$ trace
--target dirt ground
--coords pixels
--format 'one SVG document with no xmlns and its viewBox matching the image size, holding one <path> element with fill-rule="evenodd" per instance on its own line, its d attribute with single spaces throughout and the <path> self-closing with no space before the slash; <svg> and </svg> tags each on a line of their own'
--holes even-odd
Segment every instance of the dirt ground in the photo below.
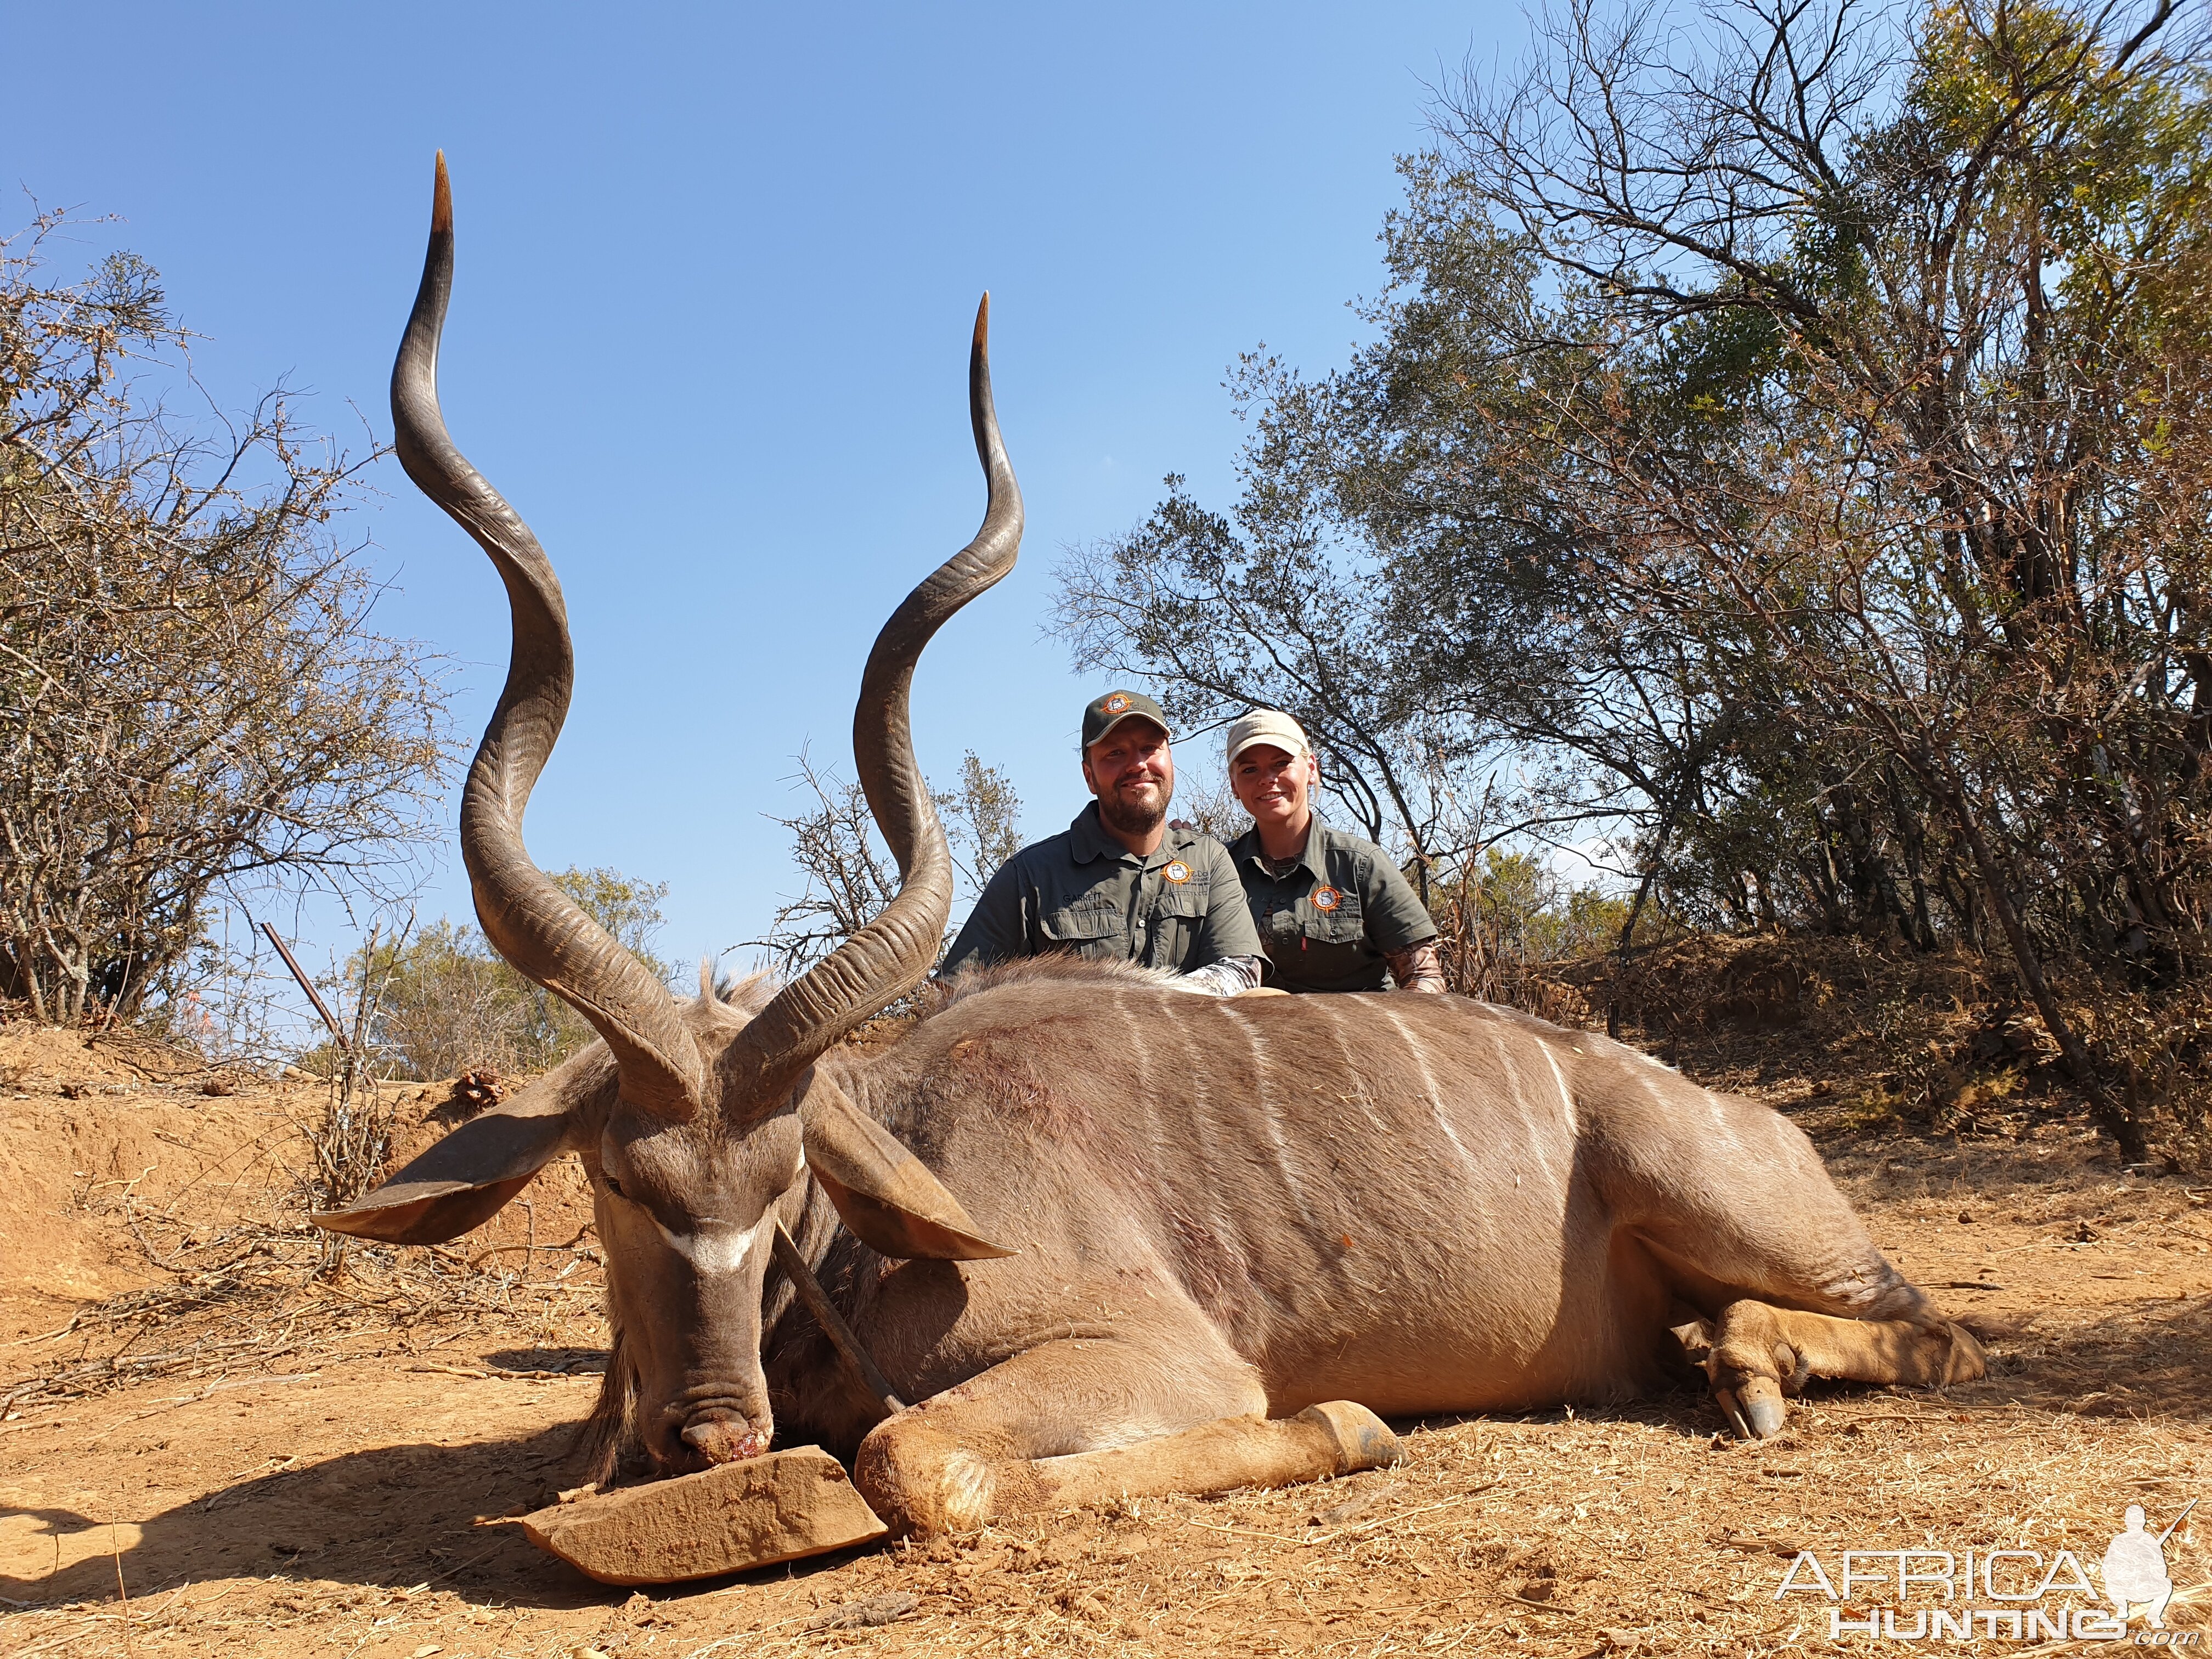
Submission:
<svg viewBox="0 0 2212 1659">
<path fill-rule="evenodd" d="M 2174 1176 L 2122 1169 L 2079 1120 L 2047 1111 L 2003 1120 L 1951 1112 L 1942 1135 L 1892 1112 L 1893 1061 L 1768 1014 L 1662 1045 L 1694 1075 L 1770 1098 L 1808 1127 L 1891 1257 L 1990 1345 L 1993 1374 L 1946 1395 L 1817 1387 L 1782 1437 L 1752 1446 L 1719 1437 L 1715 1408 L 1688 1393 L 1620 1410 L 1404 1424 L 1405 1464 L 1329 1485 L 1210 1500 L 1147 1499 L 643 1594 L 593 1585 L 501 1523 L 580 1479 L 570 1438 L 594 1394 L 605 1337 L 586 1198 L 572 1170 L 550 1173 L 497 1227 L 448 1252 L 363 1259 L 327 1284 L 284 1206 L 325 1093 L 312 1084 L 222 1095 L 70 1036 L 0 1027 L 0 1656 L 325 1655 L 384 1659 L 752 1656 L 846 1650 L 889 1654 L 1310 1653 L 1746 1654 L 1891 1645 L 1832 1636 L 1825 1596 L 1776 1593 L 1801 1549 L 1837 1576 L 1844 1550 L 2070 1550 L 2093 1570 L 2131 1503 L 2160 1530 L 2212 1484 L 2212 1194 Z M 2212 1601 L 2212 1538 L 2197 1513 L 2166 1544 L 2176 1629 L 2197 1632 Z M 1998 1635 L 1949 1645 L 2003 1652 L 2057 1652 L 2059 1644 Z M 417 1139 L 439 1096 L 408 1092 L 399 1111 Z M 1859 1583 L 1844 1617 L 1897 1599 Z"/>
</svg>

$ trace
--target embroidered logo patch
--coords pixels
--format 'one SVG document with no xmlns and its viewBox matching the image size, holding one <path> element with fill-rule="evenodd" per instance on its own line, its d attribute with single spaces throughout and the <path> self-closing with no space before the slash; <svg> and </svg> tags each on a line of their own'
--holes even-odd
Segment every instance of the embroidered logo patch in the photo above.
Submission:
<svg viewBox="0 0 2212 1659">
<path fill-rule="evenodd" d="M 1172 884 L 1179 884 L 1188 882 L 1193 872 L 1188 864 L 1179 860 L 1171 861 L 1164 866 L 1162 872 L 1165 880 Z"/>
<path fill-rule="evenodd" d="M 1316 909 L 1325 913 L 1332 913 L 1340 908 L 1343 902 L 1343 896 L 1340 890 L 1334 887 L 1324 885 L 1316 888 L 1311 895 L 1311 902 Z"/>
<path fill-rule="evenodd" d="M 1130 698 L 1127 695 L 1116 693 L 1109 696 L 1102 705 L 1103 711 L 1109 714 L 1118 714 L 1127 710 L 1131 705 Z"/>
</svg>

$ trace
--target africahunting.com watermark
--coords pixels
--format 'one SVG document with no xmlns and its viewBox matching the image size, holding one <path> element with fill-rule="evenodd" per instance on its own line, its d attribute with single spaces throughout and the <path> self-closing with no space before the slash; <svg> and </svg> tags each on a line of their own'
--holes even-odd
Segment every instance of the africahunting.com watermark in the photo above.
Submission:
<svg viewBox="0 0 2212 1659">
<path fill-rule="evenodd" d="M 2024 1548 L 1848 1550 L 1823 1560 L 1814 1551 L 1801 1550 L 1792 1559 L 1774 1595 L 1778 1603 L 1804 1595 L 1826 1600 L 1830 1638 L 1850 1635 L 1905 1642 L 2008 1638 L 2021 1640 L 2132 1641 L 2137 1644 L 2203 1650 L 2198 1632 L 2167 1630 L 2164 1617 L 2175 1592 L 2165 1558 L 2165 1546 L 2196 1503 L 2194 1499 L 2161 1531 L 2153 1532 L 2142 1506 L 2129 1506 L 2122 1527 L 2091 1570 L 2069 1549 L 2051 1554 Z M 1868 1605 L 1876 1595 L 1895 1605 Z M 2142 1626 L 2130 1633 L 2131 1615 Z"/>
</svg>

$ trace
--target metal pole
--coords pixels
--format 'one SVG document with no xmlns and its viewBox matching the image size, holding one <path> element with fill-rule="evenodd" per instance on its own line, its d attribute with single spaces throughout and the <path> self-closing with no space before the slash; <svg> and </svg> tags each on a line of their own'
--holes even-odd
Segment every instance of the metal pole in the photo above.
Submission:
<svg viewBox="0 0 2212 1659">
<path fill-rule="evenodd" d="M 349 1054 L 349 1044 L 339 1024 L 271 924 L 264 920 L 260 927 L 325 1024 L 340 1051 Z"/>
<path fill-rule="evenodd" d="M 777 1221 L 772 1243 L 775 1259 L 793 1283 L 794 1290 L 844 1358 L 852 1365 L 867 1390 L 881 1405 L 886 1418 L 907 1408 L 832 1303 L 781 1221 Z"/>
</svg>

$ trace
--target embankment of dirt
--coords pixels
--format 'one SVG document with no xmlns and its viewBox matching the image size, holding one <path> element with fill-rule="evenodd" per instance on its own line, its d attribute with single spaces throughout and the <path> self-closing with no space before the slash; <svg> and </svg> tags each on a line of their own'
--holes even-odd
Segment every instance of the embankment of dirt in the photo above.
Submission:
<svg viewBox="0 0 2212 1659">
<path fill-rule="evenodd" d="M 206 1097 L 197 1085 L 156 1080 L 100 1045 L 72 1033 L 16 1024 L 0 1028 L 0 1179 L 9 1200 L 0 1207 L 0 1338 L 19 1336 L 55 1312 L 155 1283 L 161 1275 L 119 1218 L 131 1199 L 146 1206 L 223 1212 L 241 1203 L 258 1210 L 264 1188 L 283 1175 L 277 1163 L 296 1136 L 279 1099 Z"/>
<path fill-rule="evenodd" d="M 0 1187 L 9 1197 L 0 1207 L 0 1343 L 58 1328 L 82 1308 L 211 1273 L 250 1231 L 246 1249 L 313 1254 L 325 1238 L 305 1218 L 315 1133 L 330 1101 L 328 1085 L 308 1079 L 278 1082 L 210 1072 L 152 1047 L 18 1023 L 0 1025 Z M 573 1160 L 563 1159 L 532 1185 L 526 1199 L 471 1238 L 470 1256 L 520 1256 L 536 1245 L 566 1249 L 589 1239 L 592 1215 L 588 1185 Z M 393 1147 L 387 1168 L 401 1165 L 459 1121 L 449 1084 L 386 1085 Z"/>
</svg>

